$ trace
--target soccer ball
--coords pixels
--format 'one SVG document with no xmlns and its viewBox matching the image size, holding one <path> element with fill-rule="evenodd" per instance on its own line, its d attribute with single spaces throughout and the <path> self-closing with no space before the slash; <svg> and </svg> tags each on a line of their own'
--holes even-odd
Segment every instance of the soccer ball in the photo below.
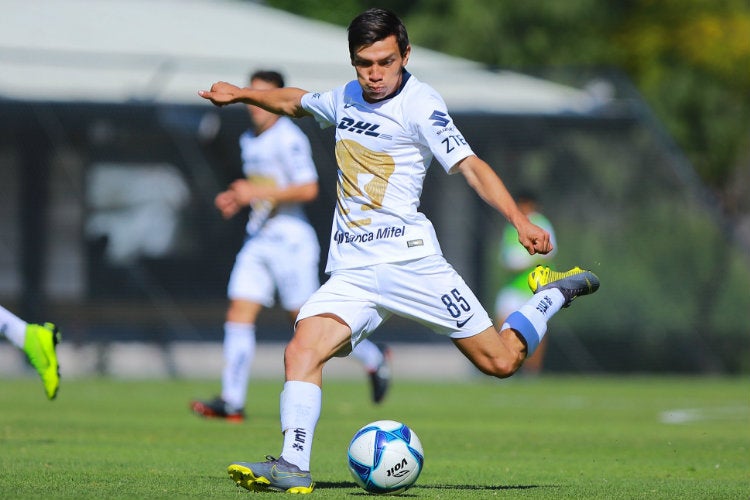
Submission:
<svg viewBox="0 0 750 500">
<path fill-rule="evenodd" d="M 420 441 L 416 434 L 405 424 L 390 420 L 381 420 L 370 423 L 357 431 L 349 444 L 348 453 L 348 467 L 356 483 L 370 493 L 381 494 L 396 494 L 405 491 L 415 483 L 421 472 L 424 460 L 424 452 Z"/>
</svg>

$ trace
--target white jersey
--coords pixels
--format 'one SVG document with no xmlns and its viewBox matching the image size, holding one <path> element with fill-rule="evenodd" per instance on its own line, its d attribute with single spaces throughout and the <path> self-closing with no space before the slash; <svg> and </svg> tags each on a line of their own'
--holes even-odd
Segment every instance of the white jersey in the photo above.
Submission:
<svg viewBox="0 0 750 500">
<path fill-rule="evenodd" d="M 282 188 L 292 185 L 304 184 L 316 181 L 318 177 L 312 158 L 310 144 L 305 134 L 288 117 L 280 117 L 274 125 L 257 136 L 251 131 L 246 131 L 239 139 L 244 175 L 253 183 L 270 185 Z M 282 226 L 294 226 L 298 223 L 308 223 L 301 203 L 285 203 L 275 206 L 265 200 L 252 205 L 247 226 L 248 235 L 253 236 L 260 231 L 284 230 Z"/>
<path fill-rule="evenodd" d="M 442 253 L 431 222 L 418 210 L 424 177 L 434 155 L 446 172 L 473 152 L 453 123 L 442 98 L 433 88 L 404 71 L 402 87 L 394 97 L 375 103 L 364 102 L 360 85 L 356 80 L 329 92 L 304 94 L 301 102 L 304 109 L 314 115 L 321 127 L 336 125 L 336 155 L 338 166 L 337 205 L 334 216 L 326 272 L 409 260 Z"/>
</svg>

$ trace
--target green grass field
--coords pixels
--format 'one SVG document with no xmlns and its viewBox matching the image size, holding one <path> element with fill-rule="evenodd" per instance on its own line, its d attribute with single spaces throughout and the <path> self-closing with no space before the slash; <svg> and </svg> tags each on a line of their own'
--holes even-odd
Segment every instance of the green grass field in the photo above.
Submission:
<svg viewBox="0 0 750 500">
<path fill-rule="evenodd" d="M 472 499 L 488 498 L 715 499 L 750 499 L 750 383 L 749 379 L 618 377 L 548 377 L 499 381 L 483 378 L 461 383 L 428 383 L 397 380 L 387 401 L 379 408 L 370 404 L 365 381 L 332 381 L 325 386 L 323 416 L 316 432 L 312 466 L 317 498 L 362 498 L 366 493 L 355 486 L 346 467 L 346 449 L 352 433 L 367 422 L 385 418 L 404 421 L 417 432 L 425 448 L 425 468 L 416 485 L 401 496 L 411 498 Z M 9 498 L 245 498 L 257 495 L 234 486 L 226 474 L 226 466 L 233 460 L 260 461 L 267 454 L 278 454 L 281 443 L 278 420 L 279 382 L 252 381 L 248 422 L 240 424 L 201 420 L 191 415 L 186 407 L 190 398 L 214 394 L 218 381 L 122 381 L 102 379 L 64 381 L 57 401 L 47 402 L 36 379 L 0 379 L 0 497 Z"/>
</svg>

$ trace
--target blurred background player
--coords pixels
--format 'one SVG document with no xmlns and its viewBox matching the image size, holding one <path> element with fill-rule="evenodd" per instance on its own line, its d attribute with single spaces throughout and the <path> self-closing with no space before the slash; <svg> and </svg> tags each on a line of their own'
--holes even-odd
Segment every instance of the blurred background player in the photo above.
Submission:
<svg viewBox="0 0 750 500">
<path fill-rule="evenodd" d="M 255 106 L 247 106 L 252 125 L 239 139 L 245 178 L 234 182 L 216 197 L 215 204 L 225 218 L 231 218 L 243 207 L 250 206 L 246 240 L 238 254 L 228 282 L 229 305 L 224 326 L 224 362 L 221 395 L 212 400 L 191 402 L 191 409 L 200 416 L 222 418 L 232 421 L 244 421 L 247 389 L 256 346 L 255 324 L 261 309 L 274 305 L 274 294 L 277 290 L 281 303 L 293 323 L 300 307 L 319 286 L 319 245 L 316 234 L 304 213 L 303 204 L 313 201 L 318 196 L 318 178 L 307 136 L 287 117 L 281 117 Z M 375 403 L 381 402 L 388 390 L 390 379 L 387 349 L 369 341 L 360 345 L 351 353 L 365 366 L 372 386 L 372 398 Z M 282 75 L 275 71 L 257 71 L 250 76 L 250 89 L 268 89 L 285 87 Z"/>
<path fill-rule="evenodd" d="M 533 294 L 529 288 L 527 279 L 530 272 L 538 265 L 550 266 L 557 247 L 553 227 L 549 220 L 539 212 L 539 203 L 536 194 L 531 191 L 520 191 L 516 196 L 516 202 L 521 212 L 525 214 L 531 222 L 547 231 L 550 235 L 550 241 L 554 250 L 546 254 L 539 253 L 531 255 L 518 240 L 518 234 L 512 225 L 507 224 L 502 233 L 498 255 L 505 279 L 505 284 L 498 292 L 495 303 L 495 313 L 496 325 L 501 325 L 505 322 L 509 315 L 516 311 L 531 298 Z M 537 374 L 541 371 L 548 339 L 545 335 L 533 355 L 526 359 L 521 369 L 521 373 Z"/>
<path fill-rule="evenodd" d="M 58 391 L 60 379 L 58 362 L 55 349 L 61 338 L 61 334 L 53 323 L 46 323 L 42 325 L 28 323 L 1 306 L 0 307 L 0 334 L 4 335 L 10 342 L 24 352 L 28 360 L 40 375 L 47 396 L 50 400 L 55 399 Z"/>
</svg>

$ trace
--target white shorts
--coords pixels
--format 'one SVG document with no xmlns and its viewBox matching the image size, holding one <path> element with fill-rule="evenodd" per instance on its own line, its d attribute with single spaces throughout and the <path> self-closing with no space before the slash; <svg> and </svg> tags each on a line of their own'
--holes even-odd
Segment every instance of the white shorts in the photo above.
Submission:
<svg viewBox="0 0 750 500">
<path fill-rule="evenodd" d="M 455 338 L 466 338 L 482 332 L 492 325 L 492 321 L 477 298 L 454 269 L 442 256 L 434 255 L 404 262 L 379 264 L 369 267 L 335 271 L 327 282 L 302 306 L 297 320 L 326 313 L 334 314 L 343 320 L 352 330 L 352 346 L 368 336 L 381 324 L 393 314 L 416 321 L 430 328 L 437 333 Z"/>
<path fill-rule="evenodd" d="M 228 283 L 228 295 L 230 299 L 246 300 L 270 307 L 274 305 L 275 290 L 277 290 L 283 308 L 288 311 L 297 310 L 320 285 L 319 274 L 319 261 L 320 249 L 316 235 L 312 227 L 308 224 L 301 222 L 293 225 L 287 225 L 282 232 L 277 226 L 271 231 L 263 230 L 255 236 L 246 241 L 237 255 Z"/>
</svg>

